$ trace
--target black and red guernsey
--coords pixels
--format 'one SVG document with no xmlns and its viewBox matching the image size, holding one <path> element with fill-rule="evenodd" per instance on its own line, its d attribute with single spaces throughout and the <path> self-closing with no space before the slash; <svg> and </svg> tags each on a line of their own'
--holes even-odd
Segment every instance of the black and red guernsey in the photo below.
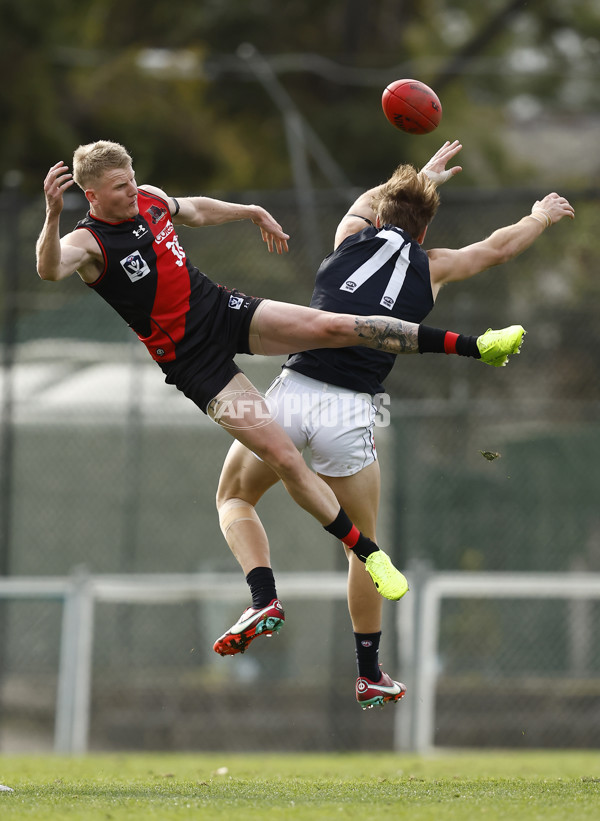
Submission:
<svg viewBox="0 0 600 821">
<path fill-rule="evenodd" d="M 146 346 L 153 359 L 160 363 L 171 362 L 209 342 L 215 326 L 219 321 L 222 288 L 214 283 L 189 262 L 176 234 L 167 203 L 163 198 L 138 188 L 139 213 L 136 217 L 117 223 L 106 222 L 89 214 L 77 224 L 76 228 L 90 231 L 100 246 L 104 259 L 104 269 L 98 279 L 89 285 L 119 313 Z"/>
</svg>

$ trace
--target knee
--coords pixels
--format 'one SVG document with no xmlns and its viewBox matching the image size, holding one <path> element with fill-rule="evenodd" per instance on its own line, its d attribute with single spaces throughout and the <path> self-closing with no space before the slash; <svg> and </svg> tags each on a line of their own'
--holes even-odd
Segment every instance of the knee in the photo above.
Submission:
<svg viewBox="0 0 600 821">
<path fill-rule="evenodd" d="M 220 527 L 224 537 L 226 538 L 229 528 L 238 522 L 245 521 L 249 521 L 260 524 L 260 520 L 255 510 L 254 506 L 239 498 L 230 498 L 220 502 L 217 498 L 217 505 Z"/>
<path fill-rule="evenodd" d="M 223 475 L 221 475 L 217 489 L 215 500 L 217 511 L 220 511 L 222 507 L 232 499 L 237 498 L 241 495 L 238 483 L 233 483 L 224 479 Z"/>
<path fill-rule="evenodd" d="M 276 446 L 268 447 L 259 454 L 261 458 L 282 480 L 295 477 L 305 466 L 304 460 L 299 452 L 291 441 L 283 443 L 279 442 Z"/>
</svg>

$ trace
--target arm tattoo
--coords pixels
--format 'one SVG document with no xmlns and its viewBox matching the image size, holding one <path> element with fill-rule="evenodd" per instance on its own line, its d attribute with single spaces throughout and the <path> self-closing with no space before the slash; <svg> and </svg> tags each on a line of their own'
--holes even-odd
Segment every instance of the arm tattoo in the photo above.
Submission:
<svg viewBox="0 0 600 821">
<path fill-rule="evenodd" d="M 355 333 L 361 340 L 358 344 L 396 354 L 418 353 L 418 324 L 397 319 L 374 316 L 370 317 L 355 317 Z"/>
</svg>

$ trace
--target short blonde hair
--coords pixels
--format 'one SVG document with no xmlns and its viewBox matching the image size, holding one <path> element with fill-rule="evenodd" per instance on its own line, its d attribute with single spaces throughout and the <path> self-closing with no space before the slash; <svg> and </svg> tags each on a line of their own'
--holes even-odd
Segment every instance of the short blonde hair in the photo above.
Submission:
<svg viewBox="0 0 600 821">
<path fill-rule="evenodd" d="M 93 143 L 81 145 L 75 150 L 73 158 L 73 177 L 75 181 L 84 191 L 92 187 L 107 170 L 126 168 L 132 167 L 132 158 L 124 147 L 118 143 L 100 140 Z"/>
<path fill-rule="evenodd" d="M 432 221 L 439 207 L 440 199 L 435 185 L 425 174 L 419 173 L 412 165 L 404 164 L 398 167 L 388 181 L 382 185 L 373 199 L 372 206 L 382 225 L 391 224 L 404 230 L 415 240 Z"/>
</svg>

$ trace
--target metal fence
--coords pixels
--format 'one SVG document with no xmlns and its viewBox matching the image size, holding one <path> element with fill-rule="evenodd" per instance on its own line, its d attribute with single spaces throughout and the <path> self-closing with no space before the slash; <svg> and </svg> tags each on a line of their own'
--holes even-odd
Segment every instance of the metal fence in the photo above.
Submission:
<svg viewBox="0 0 600 821">
<path fill-rule="evenodd" d="M 247 594 L 243 577 L 220 535 L 213 496 L 229 440 L 172 388 L 119 319 L 80 282 L 42 283 L 36 277 L 33 250 L 43 217 L 42 202 L 4 193 L 0 242 L 3 326 L 0 574 L 9 577 L 69 576 L 80 565 L 89 573 L 239 573 L 240 602 L 182 605 L 103 603 L 96 606 L 90 739 L 91 748 L 233 749 L 392 749 L 396 730 L 384 711 L 360 711 L 354 701 L 355 651 L 344 601 L 290 601 L 282 636 L 232 660 L 213 654 L 212 641 L 236 618 Z M 593 271 L 598 254 L 597 191 L 565 192 L 576 207 L 577 221 L 552 228 L 516 262 L 443 290 L 427 324 L 473 333 L 519 321 L 529 330 L 522 355 L 501 371 L 455 357 L 408 357 L 398 362 L 389 381 L 391 426 L 377 431 L 384 486 L 379 541 L 404 565 L 425 561 L 432 570 L 595 572 L 600 570 L 600 519 L 598 515 L 600 366 L 597 358 L 600 287 Z M 498 716 L 506 708 L 478 685 L 506 670 L 510 685 L 531 693 L 530 714 L 547 724 L 544 677 L 561 670 L 565 656 L 594 704 L 599 664 L 592 651 L 598 616 L 597 604 L 585 607 L 576 633 L 563 630 L 566 604 L 526 601 L 522 605 L 447 601 L 441 611 L 446 685 L 437 706 L 439 744 L 522 744 L 525 737 L 480 731 L 482 712 Z M 45 599 L 0 602 L 0 749 L 45 749 L 53 744 L 62 618 L 60 601 Z M 299 242 L 286 257 L 269 258 L 252 225 L 236 224 L 181 234 L 189 257 L 213 279 L 252 293 L 307 304 L 315 269 Z M 345 559 L 339 545 L 276 487 L 259 506 L 271 540 L 276 573 L 343 572 Z M 427 247 L 463 245 L 524 214 L 543 192 L 449 192 L 427 237 Z M 388 673 L 409 679 L 414 672 L 401 669 L 402 623 L 411 605 L 387 604 L 381 659 Z M 293 195 L 248 192 L 224 197 L 264 203 L 294 237 L 298 223 Z M 319 241 L 325 254 L 349 192 L 318 197 Z M 262 390 L 277 372 L 279 363 L 245 356 L 241 364 Z M 65 227 L 73 223 L 82 204 L 75 197 L 65 215 Z M 538 733 L 539 744 L 562 745 L 566 736 Z M 572 703 L 556 702 L 563 724 L 571 719 Z M 598 741 L 590 732 L 568 742 L 588 747 Z M 213 721 L 216 703 L 229 729 Z M 496 451 L 501 457 L 489 463 L 480 451 Z"/>
</svg>

